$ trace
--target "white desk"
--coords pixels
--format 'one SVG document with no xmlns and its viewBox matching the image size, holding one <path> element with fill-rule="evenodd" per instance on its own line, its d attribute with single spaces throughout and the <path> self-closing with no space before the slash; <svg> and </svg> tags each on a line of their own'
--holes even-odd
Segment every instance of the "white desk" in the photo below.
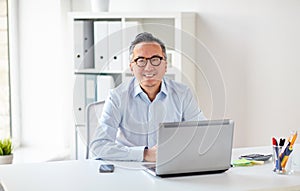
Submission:
<svg viewBox="0 0 300 191">
<path fill-rule="evenodd" d="M 87 161 L 68 161 L 41 163 L 5 165 L 0 165 L 0 178 L 6 187 L 8 191 L 22 191 L 26 190 L 35 191 L 51 191 L 56 190 L 73 191 L 114 190 L 136 190 L 140 191 L 155 190 L 189 190 L 187 191 L 200 190 L 249 190 L 265 188 L 273 188 L 269 190 L 276 190 L 275 187 L 289 187 L 283 190 L 300 190 L 300 171 L 290 175 L 278 175 L 273 172 L 271 162 L 264 165 L 260 165 L 249 167 L 235 167 L 230 169 L 224 173 L 220 174 L 169 178 L 164 178 L 154 177 L 141 170 L 140 163 L 128 162 L 118 162 L 114 173 L 108 174 L 98 173 L 99 164 L 104 162 L 102 161 L 85 160 Z M 258 147 L 254 148 L 234 149 L 233 156 L 233 160 L 242 154 L 257 153 L 269 153 L 272 151 L 267 147 Z"/>
</svg>

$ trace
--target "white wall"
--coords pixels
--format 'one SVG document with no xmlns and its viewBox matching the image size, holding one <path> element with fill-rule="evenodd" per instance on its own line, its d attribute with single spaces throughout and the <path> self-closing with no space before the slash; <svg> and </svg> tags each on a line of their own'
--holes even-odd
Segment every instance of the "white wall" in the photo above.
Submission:
<svg viewBox="0 0 300 191">
<path fill-rule="evenodd" d="M 257 145 L 266 145 L 270 144 L 271 136 L 288 136 L 292 129 L 300 129 L 297 122 L 298 116 L 297 110 L 300 105 L 299 97 L 300 90 L 296 83 L 300 80 L 299 71 L 300 73 L 300 59 L 296 52 L 299 50 L 300 46 L 300 24 L 298 20 L 300 17 L 300 1 L 232 1 L 222 4 L 223 9 L 200 12 L 199 31 L 199 38 L 203 40 L 211 50 L 216 57 L 223 73 L 227 92 L 227 110 L 226 115 L 232 117 L 237 122 L 236 131 L 236 146 Z"/>
</svg>

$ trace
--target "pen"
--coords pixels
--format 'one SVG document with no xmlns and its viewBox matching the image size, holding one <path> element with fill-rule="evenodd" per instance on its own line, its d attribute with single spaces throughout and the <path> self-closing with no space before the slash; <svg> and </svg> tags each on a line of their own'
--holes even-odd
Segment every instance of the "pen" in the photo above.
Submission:
<svg viewBox="0 0 300 191">
<path fill-rule="evenodd" d="M 278 147 L 277 142 L 277 141 L 273 136 L 272 141 L 272 143 L 275 150 L 275 153 L 278 157 L 278 150 L 277 145 Z"/>
<path fill-rule="evenodd" d="M 281 166 L 279 156 L 278 144 L 276 138 L 273 137 L 272 139 L 273 149 L 275 150 L 275 154 L 274 158 L 275 162 L 275 171 L 278 170 L 282 169 L 281 168 Z"/>
<path fill-rule="evenodd" d="M 285 138 L 280 138 L 279 145 L 279 146 L 283 147 L 281 146 L 284 146 L 285 140 Z"/>
</svg>

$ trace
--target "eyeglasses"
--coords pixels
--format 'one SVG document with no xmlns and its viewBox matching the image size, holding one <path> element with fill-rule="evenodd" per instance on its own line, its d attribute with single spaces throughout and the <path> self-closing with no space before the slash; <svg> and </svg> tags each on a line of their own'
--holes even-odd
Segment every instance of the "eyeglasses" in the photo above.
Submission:
<svg viewBox="0 0 300 191">
<path fill-rule="evenodd" d="M 153 56 L 150 58 L 139 57 L 135 59 L 134 58 L 134 62 L 138 65 L 137 66 L 141 67 L 145 67 L 147 65 L 147 61 L 149 60 L 152 66 L 159 66 L 161 64 L 161 60 L 163 60 L 163 57 L 155 55 L 156 56 Z"/>
</svg>

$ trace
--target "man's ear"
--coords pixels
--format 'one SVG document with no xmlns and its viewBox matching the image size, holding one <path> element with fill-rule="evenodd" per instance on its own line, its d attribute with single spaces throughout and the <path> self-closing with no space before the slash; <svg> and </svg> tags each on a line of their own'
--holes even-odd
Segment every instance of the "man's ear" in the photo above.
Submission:
<svg viewBox="0 0 300 191">
<path fill-rule="evenodd" d="M 129 64 L 130 70 L 132 75 L 134 76 L 133 65 L 133 63 L 131 63 Z"/>
</svg>

